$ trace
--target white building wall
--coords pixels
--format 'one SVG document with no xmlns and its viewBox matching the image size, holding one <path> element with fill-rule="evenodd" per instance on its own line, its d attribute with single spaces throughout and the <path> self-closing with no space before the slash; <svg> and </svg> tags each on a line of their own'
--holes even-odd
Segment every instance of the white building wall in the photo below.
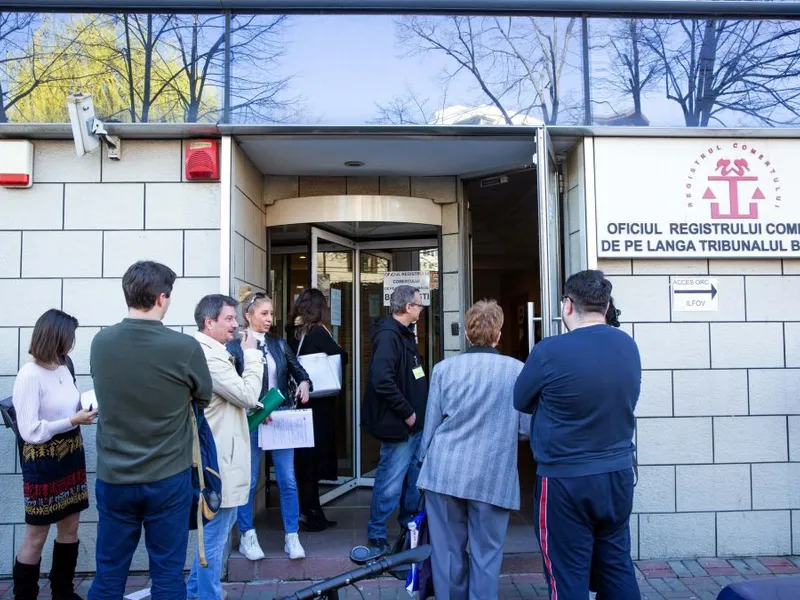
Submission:
<svg viewBox="0 0 800 600">
<path fill-rule="evenodd" d="M 587 268 L 587 244 L 586 233 L 587 229 L 585 193 L 586 187 L 584 145 L 583 141 L 579 141 L 570 149 L 562 166 L 561 173 L 564 180 L 563 222 L 564 250 L 564 265 L 565 277 Z"/>
<path fill-rule="evenodd" d="M 243 285 L 258 291 L 266 291 L 267 279 L 267 242 L 265 222 L 265 212 L 262 199 L 263 193 L 263 176 L 237 144 L 232 145 L 233 152 L 232 163 L 232 207 L 233 279 L 231 293 L 236 298 Z"/>
<path fill-rule="evenodd" d="M 642 391 L 637 410 L 637 437 L 640 479 L 635 491 L 633 526 L 634 556 L 643 559 L 706 556 L 780 555 L 800 553 L 800 462 L 800 375 L 797 337 L 800 315 L 794 306 L 800 279 L 799 260 L 600 260 L 597 265 L 613 281 L 615 302 L 622 311 L 623 326 L 635 339 L 642 355 Z M 673 276 L 708 274 L 719 280 L 719 312 L 673 312 L 670 300 L 670 281 Z"/>
<path fill-rule="evenodd" d="M 129 264 L 144 258 L 164 262 L 178 274 L 165 324 L 192 333 L 194 304 L 203 295 L 220 291 L 220 188 L 218 183 L 187 183 L 183 181 L 182 141 L 124 141 L 123 160 L 114 163 L 96 153 L 78 159 L 71 141 L 35 141 L 34 187 L 23 190 L 0 189 L 0 397 L 10 396 L 16 371 L 28 358 L 27 351 L 34 322 L 45 310 L 56 307 L 75 315 L 81 322 L 73 355 L 81 390 L 90 389 L 89 350 L 93 337 L 102 327 L 116 323 L 127 314 L 120 281 Z M 10 575 L 16 550 L 24 536 L 21 475 L 12 433 L 3 427 L 0 431 L 0 500 L 6 509 L 0 516 L 0 575 Z M 89 473 L 90 509 L 82 515 L 79 571 L 93 571 L 97 515 L 94 496 L 96 462 L 94 425 L 83 429 Z M 135 554 L 132 570 L 147 570 L 147 559 L 143 541 Z M 43 571 L 50 569 L 50 544 L 43 555 Z M 191 561 L 195 543 L 189 544 Z"/>
<path fill-rule="evenodd" d="M 642 359 L 642 391 L 636 411 L 639 470 L 631 527 L 634 558 L 647 559 L 710 556 L 784 555 L 800 553 L 800 486 L 796 485 L 800 471 L 800 345 L 800 312 L 795 303 L 800 286 L 800 260 L 765 257 L 757 259 L 597 259 L 596 239 L 603 231 L 588 231 L 589 268 L 596 266 L 610 277 L 623 329 L 637 341 Z M 633 178 L 624 176 L 632 156 L 651 155 L 657 140 L 585 139 L 584 144 L 592 187 L 587 189 L 587 221 L 592 228 L 602 203 L 626 198 L 629 203 L 641 203 L 641 176 L 658 182 L 658 191 L 645 197 L 649 203 L 682 201 L 685 181 L 683 169 L 675 173 L 656 160 Z M 673 277 L 707 274 L 717 280 L 719 309 L 712 312 L 674 312 L 669 288 Z M 657 221 L 657 210 L 642 218 L 641 204 L 634 204 L 636 216 L 618 215 L 615 220 Z M 703 150 L 710 141 L 684 142 L 672 139 L 668 143 Z M 774 160 L 782 150 L 783 141 L 771 148 Z M 687 174 L 695 156 L 689 152 Z M 597 165 L 603 163 L 602 183 Z M 790 179 L 790 171 L 782 169 L 783 177 Z"/>
</svg>

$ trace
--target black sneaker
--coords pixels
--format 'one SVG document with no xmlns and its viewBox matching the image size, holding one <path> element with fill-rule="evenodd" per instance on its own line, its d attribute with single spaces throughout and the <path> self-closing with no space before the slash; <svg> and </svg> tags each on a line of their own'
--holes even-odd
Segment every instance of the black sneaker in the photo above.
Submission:
<svg viewBox="0 0 800 600">
<path fill-rule="evenodd" d="M 386 539 L 370 539 L 367 544 L 369 548 L 374 549 L 382 555 L 391 554 L 391 547 Z"/>
</svg>

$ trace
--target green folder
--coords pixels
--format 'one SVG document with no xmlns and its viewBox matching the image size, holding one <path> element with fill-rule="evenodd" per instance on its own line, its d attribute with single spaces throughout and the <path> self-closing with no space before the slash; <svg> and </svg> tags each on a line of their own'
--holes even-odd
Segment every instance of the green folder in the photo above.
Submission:
<svg viewBox="0 0 800 600">
<path fill-rule="evenodd" d="M 285 401 L 284 395 L 276 388 L 270 388 L 260 400 L 263 408 L 254 413 L 248 415 L 248 421 L 249 431 L 253 431 L 262 423 L 263 423 L 272 412 Z"/>
</svg>

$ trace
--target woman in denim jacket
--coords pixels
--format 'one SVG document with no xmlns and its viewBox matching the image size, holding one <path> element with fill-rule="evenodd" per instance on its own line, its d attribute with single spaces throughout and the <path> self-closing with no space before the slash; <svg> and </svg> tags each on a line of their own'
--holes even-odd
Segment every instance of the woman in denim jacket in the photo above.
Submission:
<svg viewBox="0 0 800 600">
<path fill-rule="evenodd" d="M 278 410 L 292 408 L 297 400 L 302 404 L 308 403 L 311 383 L 307 374 L 286 342 L 282 339 L 269 334 L 273 321 L 273 304 L 269 296 L 262 292 L 250 292 L 242 300 L 242 312 L 248 326 L 248 335 L 253 335 L 258 341 L 258 347 L 264 354 L 264 371 L 262 395 L 272 387 L 278 388 L 287 400 Z M 291 560 L 305 558 L 305 552 L 299 540 L 299 502 L 294 467 L 294 449 L 271 450 L 280 496 L 280 507 L 286 535 L 284 550 Z M 240 533 L 240 552 L 251 561 L 265 558 L 258 542 L 253 522 L 253 511 L 254 499 L 263 451 L 258 447 L 258 429 L 251 433 L 251 483 L 249 499 L 246 505 L 239 507 L 237 520 Z M 234 340 L 226 346 L 234 359 L 237 371 L 241 372 L 243 365 L 243 353 L 240 340 Z M 290 398 L 290 376 L 297 384 L 297 389 Z"/>
</svg>

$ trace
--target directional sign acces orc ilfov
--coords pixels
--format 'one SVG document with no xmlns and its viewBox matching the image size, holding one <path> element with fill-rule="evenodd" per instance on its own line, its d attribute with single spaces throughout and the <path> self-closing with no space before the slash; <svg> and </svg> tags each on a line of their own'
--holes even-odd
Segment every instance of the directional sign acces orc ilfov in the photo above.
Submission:
<svg viewBox="0 0 800 600">
<path fill-rule="evenodd" d="M 672 277 L 672 294 L 673 312 L 718 311 L 719 307 L 717 280 L 706 277 Z"/>
</svg>

